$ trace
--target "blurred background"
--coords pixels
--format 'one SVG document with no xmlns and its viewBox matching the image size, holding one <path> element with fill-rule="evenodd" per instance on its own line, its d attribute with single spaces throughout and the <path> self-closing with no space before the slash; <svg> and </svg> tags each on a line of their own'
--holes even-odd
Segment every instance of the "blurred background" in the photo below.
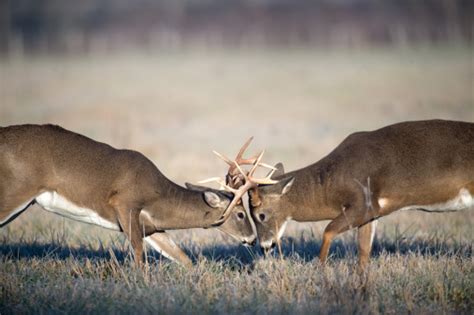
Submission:
<svg viewBox="0 0 474 315">
<path fill-rule="evenodd" d="M 232 156 L 250 135 L 256 136 L 250 152 L 267 148 L 266 161 L 272 163 L 282 161 L 289 171 L 317 161 L 329 152 L 351 132 L 378 128 L 398 121 L 438 118 L 474 121 L 473 68 L 473 30 L 474 2 L 467 0 L 317 0 L 313 1 L 291 0 L 81 0 L 0 0 L 0 125 L 31 123 L 54 123 L 119 148 L 135 149 L 147 155 L 166 176 L 180 184 L 226 173 L 225 165 L 211 154 L 212 149 Z M 15 229 L 39 216 L 34 209 L 10 224 L 8 229 Z M 80 236 L 85 225 L 68 221 L 69 230 Z M 56 224 L 57 217 L 41 213 L 40 223 Z M 432 226 L 431 221 L 422 219 L 420 225 Z M 458 222 L 467 222 L 459 215 Z"/>
<path fill-rule="evenodd" d="M 129 48 L 142 50 L 169 49 L 219 48 L 223 47 L 237 49 L 252 47 L 293 47 L 336 46 L 346 48 L 379 45 L 406 45 L 424 42 L 436 44 L 457 40 L 469 40 L 472 36 L 472 0 L 386 0 L 382 1 L 372 0 L 221 0 L 85 0 L 79 1 L 65 0 L 2 0 L 2 11 L 0 49 L 5 52 L 92 53 L 100 51 L 109 53 Z"/>
</svg>

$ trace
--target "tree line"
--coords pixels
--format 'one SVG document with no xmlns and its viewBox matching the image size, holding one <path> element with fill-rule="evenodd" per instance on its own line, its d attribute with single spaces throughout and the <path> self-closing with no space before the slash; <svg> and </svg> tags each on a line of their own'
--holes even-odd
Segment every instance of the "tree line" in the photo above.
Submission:
<svg viewBox="0 0 474 315">
<path fill-rule="evenodd" d="M 0 0 L 0 51 L 20 50 L 26 52 L 82 52 L 121 49 L 127 47 L 172 49 L 198 45 L 206 47 L 299 46 L 351 46 L 427 43 L 437 43 L 447 41 L 472 41 L 474 1 L 466 0 L 318 0 L 311 1 L 295 0 L 163 0 L 159 1 L 145 0 L 42 0 Z"/>
</svg>

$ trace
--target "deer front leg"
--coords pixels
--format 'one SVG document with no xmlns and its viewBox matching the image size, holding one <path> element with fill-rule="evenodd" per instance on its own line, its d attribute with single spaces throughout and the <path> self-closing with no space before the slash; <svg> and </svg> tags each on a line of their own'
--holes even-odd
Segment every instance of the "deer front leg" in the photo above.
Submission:
<svg viewBox="0 0 474 315">
<path fill-rule="evenodd" d="M 136 265 L 141 266 L 142 264 L 143 242 L 143 233 L 140 226 L 139 218 L 140 210 L 120 210 L 122 211 L 117 211 L 119 223 L 122 230 L 127 236 L 131 244 L 132 248 L 134 252 L 134 258 Z"/>
<path fill-rule="evenodd" d="M 358 238 L 359 264 L 360 270 L 363 271 L 367 268 L 371 251 L 372 249 L 373 241 L 377 224 L 377 219 L 363 225 L 358 228 Z"/>
<path fill-rule="evenodd" d="M 339 234 L 355 227 L 358 227 L 363 225 L 370 221 L 373 217 L 369 216 L 367 211 L 358 211 L 358 209 L 364 209 L 358 206 L 358 208 L 352 209 L 348 211 L 343 211 L 343 213 L 330 222 L 326 228 L 323 234 L 323 239 L 319 257 L 322 264 L 326 262 L 332 240 Z"/>
<path fill-rule="evenodd" d="M 192 263 L 191 259 L 182 251 L 182 249 L 177 246 L 167 233 L 163 232 L 158 232 L 146 237 L 145 236 L 145 241 L 152 247 L 162 255 L 172 260 L 176 261 L 186 267 L 191 267 Z"/>
</svg>

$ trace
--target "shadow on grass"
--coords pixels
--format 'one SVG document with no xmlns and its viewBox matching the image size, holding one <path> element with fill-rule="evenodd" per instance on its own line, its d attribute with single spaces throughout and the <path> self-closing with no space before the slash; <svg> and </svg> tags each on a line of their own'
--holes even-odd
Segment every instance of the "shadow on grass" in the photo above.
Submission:
<svg viewBox="0 0 474 315">
<path fill-rule="evenodd" d="M 435 257 L 446 256 L 454 256 L 471 258 L 472 254 L 472 246 L 465 243 L 448 242 L 421 240 L 395 241 L 385 240 L 375 241 L 373 246 L 372 257 L 376 257 L 385 254 L 396 254 L 406 255 L 410 253 L 416 253 L 422 256 L 430 256 Z M 281 245 L 281 256 L 288 258 L 297 258 L 307 262 L 317 259 L 319 254 L 321 245 L 320 240 L 309 240 L 303 241 L 296 238 L 283 238 Z M 215 247 L 203 249 L 201 254 L 206 257 L 216 260 L 224 260 L 235 259 L 245 265 L 251 264 L 256 257 L 264 257 L 258 248 L 246 249 L 241 246 L 215 246 Z M 331 246 L 330 253 L 331 259 L 343 259 L 357 256 L 357 244 L 354 242 L 345 242 L 341 240 L 334 240 Z M 280 252 L 278 248 L 274 248 L 270 255 L 280 258 Z"/>
<path fill-rule="evenodd" d="M 374 242 L 371 256 L 376 257 L 385 254 L 393 254 L 397 253 L 403 255 L 411 253 L 416 253 L 422 256 L 432 256 L 437 257 L 446 255 L 450 256 L 471 257 L 472 253 L 472 247 L 470 244 L 451 241 L 412 239 L 391 240 L 385 239 L 379 240 L 375 239 Z M 320 250 L 321 242 L 318 240 L 307 240 L 305 241 L 294 238 L 288 238 L 283 240 L 282 245 L 282 254 L 285 256 L 291 256 L 295 255 L 306 261 L 312 260 L 318 257 Z M 331 246 L 330 254 L 333 259 L 343 259 L 349 257 L 353 257 L 357 255 L 357 243 L 353 241 L 334 240 Z M 279 255 L 278 250 L 274 250 L 274 255 Z"/>
<path fill-rule="evenodd" d="M 27 259 L 36 258 L 43 259 L 47 258 L 65 260 L 70 258 L 100 260 L 101 259 L 112 259 L 111 251 L 119 262 L 124 262 L 129 254 L 128 252 L 115 247 L 105 248 L 101 248 L 96 250 L 86 246 L 74 247 L 69 247 L 63 244 L 50 243 L 48 244 L 33 242 L 31 243 L 4 243 L 0 244 L 0 255 L 9 257 L 12 259 Z"/>
<path fill-rule="evenodd" d="M 47 259 L 66 260 L 71 258 L 80 260 L 84 259 L 97 260 L 106 260 L 115 259 L 120 263 L 124 263 L 132 260 L 131 252 L 124 247 L 120 248 L 113 246 L 102 247 L 98 249 L 94 249 L 86 245 L 75 247 L 70 247 L 62 243 L 50 243 L 46 244 L 37 242 L 19 242 L 15 243 L 4 241 L 0 243 L 0 257 L 16 260 L 25 259 Z M 206 247 L 199 249 L 198 247 L 188 248 L 182 248 L 195 263 L 201 256 L 209 260 L 224 262 L 226 264 L 237 267 L 241 266 L 250 265 L 258 254 L 258 250 L 237 245 L 233 246 L 220 246 Z M 153 250 L 147 250 L 147 256 L 149 263 L 161 259 L 167 260 L 157 252 Z"/>
<path fill-rule="evenodd" d="M 0 255 L 12 259 L 50 258 L 64 260 L 72 258 L 77 259 L 105 260 L 116 259 L 119 263 L 123 263 L 127 260 L 131 260 L 131 254 L 125 247 L 121 249 L 114 246 L 93 249 L 85 245 L 78 247 L 69 247 L 65 244 L 19 243 L 9 243 L 4 240 L 0 245 Z M 423 256 L 447 256 L 472 257 L 472 246 L 465 243 L 431 240 L 412 239 L 395 241 L 391 240 L 375 240 L 372 255 L 376 257 L 386 253 L 391 254 L 397 253 L 404 255 L 411 253 L 416 253 Z M 249 248 L 239 245 L 216 245 L 218 246 L 184 248 L 185 252 L 195 261 L 202 257 L 209 260 L 221 262 L 234 268 L 238 268 L 251 265 L 255 259 L 263 256 L 261 252 L 257 247 Z M 305 261 L 310 261 L 318 257 L 320 249 L 320 240 L 304 240 L 296 238 L 283 238 L 281 245 L 281 253 L 284 257 L 301 259 Z M 357 256 L 357 244 L 353 242 L 345 242 L 341 240 L 335 240 L 331 246 L 330 255 L 335 260 Z M 150 262 L 161 259 L 161 255 L 154 251 L 149 250 L 147 255 Z M 276 247 L 270 255 L 279 257 L 280 253 Z"/>
</svg>

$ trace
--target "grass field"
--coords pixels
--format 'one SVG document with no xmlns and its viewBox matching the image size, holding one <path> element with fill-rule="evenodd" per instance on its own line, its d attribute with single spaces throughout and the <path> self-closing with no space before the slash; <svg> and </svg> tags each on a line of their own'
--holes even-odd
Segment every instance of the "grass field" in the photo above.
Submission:
<svg viewBox="0 0 474 315">
<path fill-rule="evenodd" d="M 165 175 L 179 184 L 225 173 L 225 166 L 210 153 L 213 149 L 232 155 L 251 134 L 256 138 L 250 150 L 267 149 L 265 160 L 271 163 L 282 161 L 288 170 L 305 166 L 323 157 L 349 133 L 360 130 L 371 130 L 397 121 L 436 118 L 474 121 L 472 48 L 460 45 L 451 47 L 428 47 L 342 51 L 328 50 L 163 52 L 155 54 L 120 52 L 112 55 L 11 57 L 0 61 L 0 125 L 27 123 L 55 123 L 117 147 L 139 150 L 152 159 Z M 337 238 L 331 249 L 331 258 L 328 266 L 320 266 L 317 257 L 325 222 L 300 224 L 292 222 L 284 236 L 282 253 L 263 260 L 258 250 L 245 248 L 216 230 L 171 231 L 174 238 L 193 258 L 196 266 L 187 270 L 149 251 L 148 262 L 144 270 L 135 269 L 132 264 L 127 241 L 118 233 L 54 216 L 34 206 L 9 225 L 0 229 L 0 314 L 27 313 L 268 313 L 389 313 L 472 313 L 474 309 L 473 210 L 441 214 L 411 212 L 397 213 L 380 220 L 369 272 L 365 278 L 357 276 L 355 232 L 350 231 Z"/>
</svg>

